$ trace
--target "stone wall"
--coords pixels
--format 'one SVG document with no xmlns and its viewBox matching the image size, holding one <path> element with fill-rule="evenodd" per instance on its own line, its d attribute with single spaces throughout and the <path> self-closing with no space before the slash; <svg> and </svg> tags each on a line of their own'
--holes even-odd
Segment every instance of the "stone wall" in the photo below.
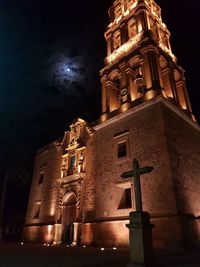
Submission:
<svg viewBox="0 0 200 267">
<path fill-rule="evenodd" d="M 82 197 L 82 205 L 83 217 L 83 221 L 94 220 L 95 216 L 95 196 L 96 192 L 95 188 L 96 172 L 96 160 L 95 139 L 95 135 L 92 135 L 87 141 L 85 153 L 85 177 L 83 182 Z"/>
<path fill-rule="evenodd" d="M 126 224 L 128 224 L 128 220 L 118 220 L 114 221 L 109 221 L 99 222 L 88 224 L 83 224 L 83 233 L 82 244 L 97 246 L 106 246 L 111 247 L 115 246 L 120 247 L 127 247 L 129 242 L 129 237 L 128 239 L 129 234 L 128 227 L 127 229 Z"/>
<path fill-rule="evenodd" d="M 167 136 L 167 140 L 173 173 L 173 180 L 176 193 L 176 199 L 177 203 L 178 211 L 181 217 L 182 229 L 184 238 L 186 244 L 196 244 L 200 243 L 199 219 L 200 217 L 200 200 L 199 196 L 200 182 L 200 129 L 197 125 L 195 127 L 176 114 L 165 107 L 163 107 L 163 115 Z"/>
<path fill-rule="evenodd" d="M 42 226 L 32 226 L 24 227 L 23 232 L 23 242 L 41 243 L 48 244 L 52 244 L 54 240 L 54 232 L 55 230 L 53 225 L 46 225 Z"/>
<path fill-rule="evenodd" d="M 31 189 L 28 206 L 25 225 L 28 226 L 44 224 L 50 225 L 55 223 L 56 215 L 56 209 L 57 211 L 59 201 L 58 200 L 58 189 L 59 185 L 57 181 L 60 177 L 61 163 L 61 148 L 54 144 L 50 144 L 47 148 L 36 156 L 34 168 L 32 184 Z M 42 183 L 39 182 L 40 177 L 43 172 L 44 176 Z M 37 216 L 38 206 L 40 205 L 39 217 Z M 34 228 L 37 233 L 37 229 L 40 231 L 39 237 L 41 234 L 41 230 L 38 228 Z M 24 236 L 22 237 L 27 239 L 30 237 L 22 235 Z M 26 233 L 30 233 L 30 231 L 25 231 Z"/>
<path fill-rule="evenodd" d="M 141 177 L 141 186 L 144 210 L 150 212 L 155 225 L 154 232 L 155 239 L 163 246 L 168 246 L 170 238 L 172 243 L 179 244 L 182 238 L 180 228 L 180 223 L 179 219 L 173 219 L 178 215 L 177 212 L 176 200 L 172 175 L 172 171 L 167 144 L 165 127 L 162 112 L 162 104 L 158 103 L 150 106 L 148 104 L 144 109 L 137 112 L 137 107 L 129 116 L 117 119 L 112 122 L 112 119 L 102 127 L 97 127 L 96 140 L 96 153 L 97 157 L 96 176 L 96 219 L 105 219 L 113 221 L 113 218 L 118 218 L 127 217 L 132 209 L 120 209 L 119 204 L 124 191 L 124 187 L 130 187 L 130 181 L 123 185 L 124 181 L 120 176 L 125 171 L 132 170 L 132 161 L 135 157 L 140 162 L 141 166 L 145 166 L 149 165 L 155 167 L 152 172 Z M 117 144 L 126 139 L 128 146 L 128 155 L 120 159 L 117 158 Z M 101 235 L 102 239 L 104 238 L 109 239 L 108 235 Z M 172 227 L 175 232 L 171 233 Z"/>
</svg>

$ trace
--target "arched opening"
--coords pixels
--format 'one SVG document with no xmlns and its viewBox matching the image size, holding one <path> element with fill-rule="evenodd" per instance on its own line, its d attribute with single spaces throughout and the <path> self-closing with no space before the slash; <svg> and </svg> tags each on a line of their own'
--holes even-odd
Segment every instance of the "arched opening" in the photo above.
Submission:
<svg viewBox="0 0 200 267">
<path fill-rule="evenodd" d="M 169 63 L 165 57 L 161 55 L 159 58 L 159 64 L 161 72 L 161 75 L 163 87 L 165 94 L 164 93 L 165 98 L 166 96 L 170 98 L 174 98 L 174 89 L 175 85 L 173 77 L 172 78 L 173 72 L 169 66 Z"/>
<path fill-rule="evenodd" d="M 68 244 L 72 244 L 74 235 L 74 223 L 76 222 L 77 214 L 77 198 L 75 194 L 76 193 L 67 193 L 64 198 L 63 201 L 62 223 L 62 242 Z"/>
<path fill-rule="evenodd" d="M 131 101 L 133 101 L 142 96 L 142 93 L 140 92 L 142 88 L 139 88 L 138 83 L 135 81 L 139 79 L 139 76 L 143 82 L 144 83 L 145 83 L 143 75 L 142 65 L 143 63 L 141 57 L 138 55 L 130 59 L 128 63 L 129 70 L 128 74 L 129 80 L 129 88 L 131 97 Z"/>
<path fill-rule="evenodd" d="M 115 32 L 113 36 L 113 48 L 114 50 L 118 49 L 121 45 L 121 34 L 119 30 Z"/>
<path fill-rule="evenodd" d="M 118 70 L 116 69 L 112 71 L 109 76 L 109 82 L 107 83 L 109 94 L 109 111 L 111 112 L 119 108 L 120 106 L 119 91 L 120 93 L 120 74 Z"/>
<path fill-rule="evenodd" d="M 128 23 L 128 32 L 129 38 L 131 38 L 135 36 L 136 36 L 137 32 L 137 28 L 136 21 L 135 19 L 131 19 Z"/>
</svg>

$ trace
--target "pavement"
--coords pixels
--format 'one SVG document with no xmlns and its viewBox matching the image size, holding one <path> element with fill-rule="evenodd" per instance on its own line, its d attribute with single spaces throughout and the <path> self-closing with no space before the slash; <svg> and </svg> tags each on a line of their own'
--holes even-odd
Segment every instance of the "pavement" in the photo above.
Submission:
<svg viewBox="0 0 200 267">
<path fill-rule="evenodd" d="M 77 247 L 55 246 L 34 245 L 26 244 L 0 244 L 0 267 L 126 267 L 129 257 L 129 250 L 126 248 L 117 248 L 115 251 L 111 248 L 106 248 L 102 249 L 97 247 Z M 154 251 L 155 267 L 200 267 L 200 249 L 190 250 L 158 250 Z"/>
</svg>

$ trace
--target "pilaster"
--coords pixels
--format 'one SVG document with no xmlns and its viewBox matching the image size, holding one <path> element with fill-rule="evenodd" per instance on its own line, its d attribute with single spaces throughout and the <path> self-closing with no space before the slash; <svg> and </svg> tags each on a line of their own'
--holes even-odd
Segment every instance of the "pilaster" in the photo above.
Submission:
<svg viewBox="0 0 200 267">
<path fill-rule="evenodd" d="M 146 89 L 148 90 L 152 89 L 155 90 L 159 89 L 158 90 L 162 89 L 162 83 L 161 74 L 158 62 L 158 58 L 159 52 L 158 48 L 152 45 L 148 45 L 148 46 L 143 48 L 140 50 L 143 57 L 144 63 L 143 67 L 144 71 L 145 78 L 146 84 Z"/>
</svg>

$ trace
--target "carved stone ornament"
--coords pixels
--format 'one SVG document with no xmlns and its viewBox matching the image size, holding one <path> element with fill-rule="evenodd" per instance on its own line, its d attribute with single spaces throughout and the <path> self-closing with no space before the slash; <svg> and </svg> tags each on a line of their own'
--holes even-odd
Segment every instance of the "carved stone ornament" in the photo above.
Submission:
<svg viewBox="0 0 200 267">
<path fill-rule="evenodd" d="M 84 127 L 82 126 L 86 124 L 85 121 L 79 118 L 80 119 L 78 119 L 72 123 L 72 125 L 70 127 L 70 143 L 69 141 L 70 146 L 77 144 L 77 142 L 80 137 L 81 133 L 81 128 Z"/>
<path fill-rule="evenodd" d="M 125 96 L 127 94 L 128 90 L 127 88 L 123 88 L 120 92 L 121 97 L 122 96 Z"/>
</svg>

